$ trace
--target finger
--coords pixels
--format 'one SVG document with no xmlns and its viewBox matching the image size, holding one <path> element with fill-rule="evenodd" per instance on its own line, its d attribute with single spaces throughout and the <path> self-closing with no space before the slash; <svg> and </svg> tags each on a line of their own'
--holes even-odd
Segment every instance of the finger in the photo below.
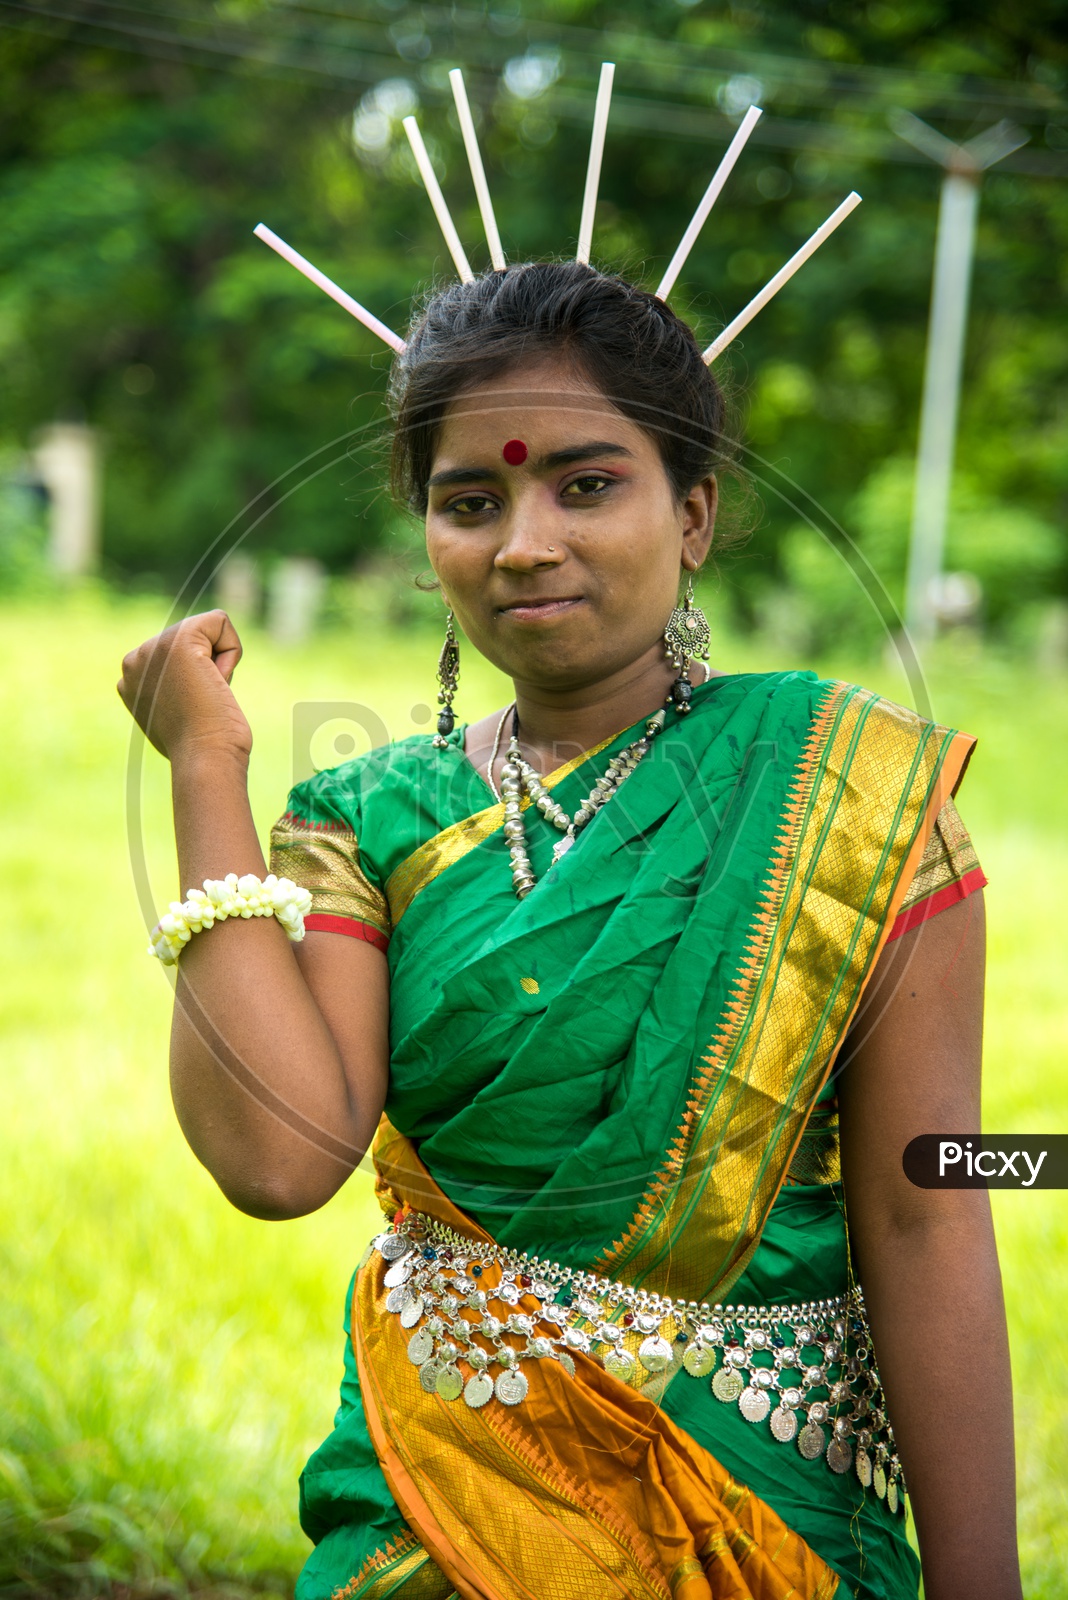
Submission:
<svg viewBox="0 0 1068 1600">
<path fill-rule="evenodd" d="M 222 626 L 213 646 L 213 655 L 215 664 L 228 684 L 242 656 L 243 650 L 239 636 L 229 616 L 224 612 L 214 613 L 222 619 Z"/>
<path fill-rule="evenodd" d="M 228 684 L 241 657 L 241 649 L 237 648 L 224 650 L 215 654 L 213 658 L 215 665 Z"/>
</svg>

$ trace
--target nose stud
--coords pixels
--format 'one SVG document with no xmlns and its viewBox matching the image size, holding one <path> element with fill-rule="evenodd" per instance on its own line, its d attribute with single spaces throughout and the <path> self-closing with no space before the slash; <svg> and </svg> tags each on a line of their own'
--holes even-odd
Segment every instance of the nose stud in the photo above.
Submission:
<svg viewBox="0 0 1068 1600">
<path fill-rule="evenodd" d="M 502 457 L 507 464 L 514 466 L 521 465 L 528 457 L 528 447 L 521 439 L 513 439 L 506 442 L 502 449 Z"/>
</svg>

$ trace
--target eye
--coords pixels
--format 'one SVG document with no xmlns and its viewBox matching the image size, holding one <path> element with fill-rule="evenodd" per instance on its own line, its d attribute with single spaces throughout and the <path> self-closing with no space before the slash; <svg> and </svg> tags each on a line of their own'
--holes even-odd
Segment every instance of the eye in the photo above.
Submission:
<svg viewBox="0 0 1068 1600">
<path fill-rule="evenodd" d="M 448 513 L 466 517 L 478 516 L 495 509 L 496 502 L 488 495 L 476 493 L 471 493 L 450 501 L 446 509 Z"/>
<path fill-rule="evenodd" d="M 604 493 L 607 488 L 611 487 L 615 480 L 603 473 L 584 473 L 565 486 L 563 494 L 571 498 L 594 498 Z"/>
</svg>

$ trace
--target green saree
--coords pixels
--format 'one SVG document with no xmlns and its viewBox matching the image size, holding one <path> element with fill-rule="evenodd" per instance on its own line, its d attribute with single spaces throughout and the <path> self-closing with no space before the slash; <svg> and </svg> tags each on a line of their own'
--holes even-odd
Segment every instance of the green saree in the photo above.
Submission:
<svg viewBox="0 0 1068 1600">
<path fill-rule="evenodd" d="M 691 715 L 674 720 L 570 853 L 550 867 L 555 830 L 528 811 L 527 840 L 539 885 L 523 902 L 512 891 L 500 806 L 464 754 L 460 728 L 444 752 L 418 736 L 299 784 L 272 835 L 271 867 L 313 890 L 309 928 L 353 934 L 387 948 L 391 985 L 391 1080 L 378 1162 L 385 1207 L 423 1208 L 419 1181 L 477 1236 L 675 1300 L 755 1306 L 824 1299 L 847 1291 L 848 1257 L 837 1166 L 833 1061 L 943 805 L 959 783 L 973 742 L 859 689 L 799 672 L 718 677 L 695 691 Z M 403 1397 L 390 1375 L 406 1368 L 381 1346 L 374 1257 L 361 1262 L 346 1318 L 345 1374 L 334 1432 L 308 1462 L 301 1480 L 301 1522 L 316 1546 L 299 1580 L 297 1597 L 582 1595 L 580 1533 L 555 1561 L 504 1514 L 494 1534 L 508 1554 L 489 1556 L 471 1500 L 461 1514 L 445 1480 L 419 1491 L 416 1417 L 460 1417 L 437 1393 Z M 899 1515 L 853 1475 L 805 1458 L 675 1365 L 646 1392 L 641 1426 L 661 1429 L 673 1452 L 693 1450 L 698 1480 L 722 1467 L 728 1506 L 750 1495 L 765 1546 L 778 1552 L 796 1537 L 800 1578 L 782 1582 L 774 1553 L 758 1576 L 752 1523 L 723 1534 L 734 1553 L 725 1577 L 703 1532 L 674 1571 L 658 1576 L 656 1551 L 604 1558 L 603 1595 L 831 1595 L 900 1600 L 917 1595 L 918 1567 Z M 570 812 L 637 729 L 628 729 L 551 776 L 555 796 Z M 453 1473 L 502 1496 L 509 1473 L 475 1434 L 440 1448 Z M 548 1423 L 570 1405 L 566 1379 L 547 1361 L 531 1376 L 531 1397 Z M 603 1407 L 630 1402 L 628 1390 L 586 1364 L 578 1376 Z"/>
</svg>

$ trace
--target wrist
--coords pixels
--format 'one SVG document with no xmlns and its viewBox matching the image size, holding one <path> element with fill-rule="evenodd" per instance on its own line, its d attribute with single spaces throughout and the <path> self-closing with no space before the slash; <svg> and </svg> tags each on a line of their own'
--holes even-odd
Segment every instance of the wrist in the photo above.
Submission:
<svg viewBox="0 0 1068 1600">
<path fill-rule="evenodd" d="M 204 736 L 191 736 L 183 739 L 172 748 L 169 755 L 174 780 L 190 778 L 199 781 L 216 781 L 227 776 L 239 776 L 243 783 L 247 776 L 251 750 L 233 741 Z"/>
</svg>

